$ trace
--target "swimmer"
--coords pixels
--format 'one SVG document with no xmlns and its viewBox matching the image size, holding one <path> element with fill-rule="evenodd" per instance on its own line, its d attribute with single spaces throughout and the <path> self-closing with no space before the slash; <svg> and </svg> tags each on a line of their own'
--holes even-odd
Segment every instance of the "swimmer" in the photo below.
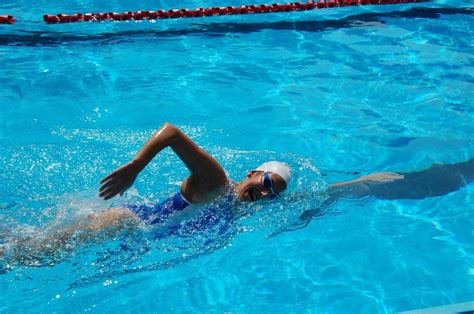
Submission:
<svg viewBox="0 0 474 314">
<path fill-rule="evenodd" d="M 269 161 L 248 172 L 246 177 L 240 182 L 231 181 L 219 163 L 175 126 L 166 122 L 162 127 L 158 129 L 131 161 L 118 168 L 100 181 L 102 185 L 99 190 L 99 196 L 106 201 L 118 195 L 122 196 L 125 191 L 132 186 L 137 176 L 157 154 L 167 147 L 171 148 L 183 162 L 191 173 L 182 183 L 178 193 L 155 206 L 137 205 L 124 206 L 123 208 L 112 208 L 92 214 L 70 226 L 49 231 L 46 236 L 41 239 L 29 237 L 25 239 L 15 239 L 14 259 L 22 264 L 32 264 L 42 255 L 52 256 L 59 251 L 70 250 L 82 243 L 94 241 L 114 236 L 124 231 L 133 232 L 142 223 L 153 225 L 163 222 L 171 216 L 192 204 L 199 205 L 210 203 L 222 196 L 230 207 L 236 202 L 254 202 L 264 199 L 277 199 L 287 187 L 291 179 L 291 169 L 286 163 L 275 161 Z"/>
<path fill-rule="evenodd" d="M 54 256 L 59 251 L 68 251 L 85 242 L 100 241 L 117 235 L 122 232 L 134 232 L 143 223 L 150 225 L 159 224 L 191 205 L 209 204 L 219 198 L 223 198 L 228 206 L 241 202 L 252 202 L 277 199 L 287 188 L 290 183 L 292 173 L 290 168 L 285 162 L 269 161 L 248 172 L 246 177 L 238 183 L 230 180 L 219 163 L 175 126 L 166 122 L 147 142 L 131 161 L 116 169 L 100 181 L 99 196 L 105 200 L 121 195 L 131 187 L 139 174 L 155 156 L 165 148 L 170 147 L 188 168 L 190 175 L 182 182 L 179 193 L 154 206 L 132 205 L 121 208 L 112 208 L 92 214 L 70 226 L 51 230 L 41 239 L 30 237 L 15 241 L 13 253 L 14 260 L 27 265 L 44 255 Z M 349 194 L 361 197 L 369 195 L 386 199 L 409 198 L 420 198 L 445 194 L 458 189 L 474 179 L 474 163 L 472 159 L 464 163 L 449 165 L 436 165 L 422 172 L 404 173 L 383 172 L 367 175 L 354 180 L 333 184 L 328 192 L 330 196 L 329 202 L 342 195 Z M 299 219 L 306 225 L 312 217 L 320 215 L 321 209 L 305 211 Z M 6 254 L 3 248 L 0 252 L 0 257 Z"/>
</svg>

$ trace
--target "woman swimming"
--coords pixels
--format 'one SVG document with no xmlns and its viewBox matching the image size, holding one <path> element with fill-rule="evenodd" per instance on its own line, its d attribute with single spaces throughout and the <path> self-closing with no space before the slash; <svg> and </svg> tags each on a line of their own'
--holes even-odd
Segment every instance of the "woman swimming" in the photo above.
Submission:
<svg viewBox="0 0 474 314">
<path fill-rule="evenodd" d="M 165 123 L 147 142 L 131 161 L 120 167 L 101 180 L 102 185 L 99 190 L 99 196 L 105 200 L 121 195 L 132 186 L 137 176 L 157 154 L 167 147 L 172 148 L 191 173 L 181 184 L 180 191 L 173 196 L 155 206 L 132 205 L 121 208 L 112 208 L 93 214 L 69 226 L 52 230 L 43 238 L 30 237 L 14 240 L 13 259 L 25 265 L 43 255 L 53 256 L 62 250 L 71 250 L 81 243 L 106 239 L 125 231 L 133 232 L 141 224 L 155 225 L 163 223 L 192 204 L 208 204 L 221 197 L 229 207 L 239 202 L 253 202 L 264 199 L 276 199 L 287 188 L 291 178 L 291 169 L 287 164 L 275 161 L 267 162 L 248 172 L 246 178 L 239 182 L 233 182 L 226 175 L 225 171 L 217 161 L 172 124 Z M 428 171 L 403 174 L 384 172 L 367 175 L 354 180 L 332 184 L 329 193 L 333 199 L 345 193 L 361 196 L 374 195 L 380 198 L 393 199 L 410 195 L 416 198 L 423 194 L 431 196 L 460 187 L 473 179 L 473 162 L 471 160 L 465 163 L 440 167 L 433 167 Z M 433 194 L 432 180 L 425 180 L 428 173 L 450 178 L 454 176 L 457 180 L 452 179 L 453 186 Z M 313 215 L 317 215 L 319 210 L 307 211 L 301 216 L 303 222 L 309 221 Z M 425 191 L 421 190 L 422 180 L 428 182 Z M 0 258 L 3 252 L 0 246 Z M 214 210 L 222 210 L 218 207 Z"/>
<path fill-rule="evenodd" d="M 102 185 L 99 190 L 99 196 L 105 200 L 111 199 L 118 194 L 122 195 L 127 189 L 131 187 L 138 175 L 157 154 L 165 148 L 170 147 L 184 163 L 191 173 L 182 183 L 179 192 L 157 205 L 152 206 L 140 205 L 131 205 L 120 208 L 112 208 L 89 215 L 86 219 L 82 219 L 69 226 L 50 231 L 44 238 L 29 237 L 22 239 L 15 239 L 13 254 L 15 260 L 23 264 L 28 264 L 28 260 L 44 255 L 53 255 L 62 250 L 70 250 L 81 243 L 114 236 L 122 231 L 134 231 L 143 222 L 150 225 L 162 223 L 178 212 L 182 211 L 191 204 L 199 205 L 208 204 L 222 196 L 229 207 L 238 201 L 253 202 L 263 199 L 276 199 L 287 187 L 291 179 L 291 170 L 287 164 L 275 161 L 265 163 L 253 170 L 249 171 L 245 179 L 237 183 L 230 180 L 221 166 L 215 159 L 201 148 L 175 126 L 166 122 L 147 142 L 137 154 L 133 160 L 120 167 L 100 181 Z"/>
</svg>

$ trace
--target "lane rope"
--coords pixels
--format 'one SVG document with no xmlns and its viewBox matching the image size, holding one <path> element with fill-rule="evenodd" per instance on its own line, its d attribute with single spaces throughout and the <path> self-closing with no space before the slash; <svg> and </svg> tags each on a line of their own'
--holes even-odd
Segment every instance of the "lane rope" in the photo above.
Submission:
<svg viewBox="0 0 474 314">
<path fill-rule="evenodd" d="M 271 13 L 299 11 L 307 11 L 317 9 L 342 7 L 349 6 L 372 5 L 398 4 L 409 3 L 425 2 L 430 0 L 321 0 L 317 1 L 309 0 L 305 3 L 299 2 L 250 5 L 219 7 L 214 7 L 190 9 L 179 9 L 148 11 L 140 11 L 119 13 L 113 12 L 87 13 L 78 13 L 69 15 L 65 14 L 55 14 L 57 15 L 45 14 L 43 17 L 43 21 L 48 24 L 83 22 L 117 21 L 170 19 L 183 18 L 192 18 L 216 16 Z M 0 15 L 0 24 L 14 24 L 17 20 L 12 15 Z"/>
<path fill-rule="evenodd" d="M 141 11 L 118 13 L 113 12 L 91 13 L 79 13 L 70 15 L 64 14 L 55 14 L 57 15 L 45 14 L 43 17 L 44 22 L 48 24 L 83 22 L 112 21 L 148 20 L 204 17 L 230 15 L 255 14 L 284 12 L 299 11 L 305 11 L 317 9 L 343 7 L 347 6 L 370 5 L 398 4 L 407 3 L 425 2 L 427 0 L 326 0 L 320 0 L 317 2 L 310 0 L 306 3 L 296 2 L 280 4 L 278 3 L 270 4 L 250 5 L 219 7 L 214 7 L 190 9 L 178 9 L 151 11 Z"/>
<path fill-rule="evenodd" d="M 16 19 L 13 16 L 9 15 L 0 15 L 0 24 L 11 24 L 15 23 Z"/>
</svg>

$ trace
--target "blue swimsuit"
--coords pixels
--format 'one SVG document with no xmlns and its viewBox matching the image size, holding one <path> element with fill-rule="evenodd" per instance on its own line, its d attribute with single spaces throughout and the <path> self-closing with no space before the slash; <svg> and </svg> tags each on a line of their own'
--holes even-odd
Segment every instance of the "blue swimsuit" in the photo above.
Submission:
<svg viewBox="0 0 474 314">
<path fill-rule="evenodd" d="M 161 203 L 152 206 L 148 205 L 138 205 L 134 204 L 126 206 L 132 211 L 137 214 L 137 216 L 146 222 L 151 225 L 164 222 L 172 213 L 183 210 L 192 203 L 186 200 L 182 194 L 178 192 Z"/>
<path fill-rule="evenodd" d="M 220 198 L 210 206 L 205 207 L 197 218 L 185 221 L 182 227 L 186 228 L 190 228 L 194 230 L 200 230 L 212 228 L 214 226 L 219 225 L 226 228 L 233 219 L 232 208 L 234 197 L 233 193 L 229 192 L 224 196 Z M 180 192 L 178 192 L 164 201 L 155 205 L 145 205 L 129 204 L 127 207 L 137 215 L 141 219 L 150 225 L 162 223 L 166 221 L 172 214 L 183 210 L 191 204 Z"/>
</svg>

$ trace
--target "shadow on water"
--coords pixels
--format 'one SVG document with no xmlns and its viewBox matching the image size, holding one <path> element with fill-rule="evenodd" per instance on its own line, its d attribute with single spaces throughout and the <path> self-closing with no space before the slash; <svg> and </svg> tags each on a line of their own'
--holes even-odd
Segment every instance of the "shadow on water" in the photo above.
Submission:
<svg viewBox="0 0 474 314">
<path fill-rule="evenodd" d="M 166 38 L 190 35 L 196 35 L 210 37 L 218 37 L 225 36 L 229 34 L 244 34 L 256 32 L 263 30 L 294 30 L 306 32 L 318 32 L 335 29 L 348 28 L 367 27 L 371 25 L 375 22 L 385 24 L 384 18 L 420 18 L 437 19 L 444 15 L 452 15 L 457 14 L 466 15 L 470 15 L 474 14 L 474 8 L 470 7 L 463 8 L 415 8 L 405 11 L 381 13 L 366 13 L 354 15 L 339 19 L 334 20 L 312 21 L 286 21 L 270 22 L 248 23 L 216 23 L 200 24 L 196 23 L 186 29 L 154 30 L 144 30 L 124 31 L 111 33 L 76 35 L 66 33 L 54 32 L 41 32 L 25 31 L 24 34 L 0 34 L 0 45 L 9 46 L 55 46 L 67 43 L 108 44 L 112 44 L 131 41 L 137 38 L 145 37 Z"/>
</svg>

